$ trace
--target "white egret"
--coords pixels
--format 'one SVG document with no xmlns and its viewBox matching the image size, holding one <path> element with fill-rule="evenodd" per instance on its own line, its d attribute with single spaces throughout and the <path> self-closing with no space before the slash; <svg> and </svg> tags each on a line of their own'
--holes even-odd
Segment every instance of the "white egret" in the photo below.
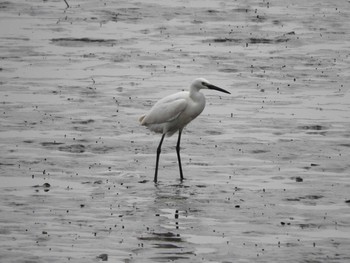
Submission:
<svg viewBox="0 0 350 263">
<path fill-rule="evenodd" d="M 184 91 L 165 97 L 157 102 L 148 113 L 140 117 L 139 122 L 140 120 L 141 125 L 145 126 L 152 131 L 157 133 L 161 133 L 162 135 L 160 142 L 157 149 L 156 165 L 155 169 L 154 182 L 157 182 L 158 169 L 159 159 L 161 151 L 161 147 L 166 134 L 167 137 L 171 136 L 178 131 L 178 139 L 176 149 L 180 173 L 180 179 L 183 180 L 183 175 L 180 154 L 180 145 L 181 135 L 183 128 L 200 114 L 203 110 L 205 106 L 205 96 L 199 91 L 202 89 L 210 89 L 219 91 L 230 94 L 228 91 L 213 85 L 203 78 L 198 78 L 190 85 L 190 91 Z"/>
</svg>

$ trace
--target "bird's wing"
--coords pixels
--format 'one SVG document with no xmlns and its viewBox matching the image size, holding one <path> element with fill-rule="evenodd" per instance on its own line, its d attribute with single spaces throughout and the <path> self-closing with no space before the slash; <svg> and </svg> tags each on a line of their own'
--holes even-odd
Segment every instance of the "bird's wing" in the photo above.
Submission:
<svg viewBox="0 0 350 263">
<path fill-rule="evenodd" d="M 186 99 L 178 96 L 169 96 L 157 102 L 152 108 L 149 113 L 145 114 L 147 115 L 141 117 L 140 120 L 142 125 L 157 124 L 166 123 L 164 122 L 169 122 L 177 118 L 185 109 L 187 105 L 187 103 Z"/>
</svg>

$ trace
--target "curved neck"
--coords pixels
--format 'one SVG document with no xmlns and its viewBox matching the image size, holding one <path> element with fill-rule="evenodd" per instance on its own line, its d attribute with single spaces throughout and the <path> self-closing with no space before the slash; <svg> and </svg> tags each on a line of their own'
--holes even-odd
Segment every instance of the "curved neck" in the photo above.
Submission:
<svg viewBox="0 0 350 263">
<path fill-rule="evenodd" d="M 204 94 L 199 91 L 200 89 L 195 88 L 197 87 L 192 87 L 192 85 L 190 90 L 189 95 L 193 102 L 198 103 L 205 105 L 205 98 Z"/>
<path fill-rule="evenodd" d="M 190 88 L 190 93 L 189 91 L 191 99 L 193 97 L 197 97 L 195 96 L 199 93 L 201 94 L 203 93 L 200 93 L 200 89 L 195 86 L 196 85 L 191 85 Z"/>
</svg>

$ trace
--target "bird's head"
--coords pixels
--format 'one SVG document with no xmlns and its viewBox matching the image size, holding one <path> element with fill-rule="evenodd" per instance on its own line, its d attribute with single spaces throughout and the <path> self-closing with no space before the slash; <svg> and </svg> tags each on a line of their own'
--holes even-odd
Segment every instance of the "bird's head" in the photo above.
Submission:
<svg viewBox="0 0 350 263">
<path fill-rule="evenodd" d="M 203 78 L 198 78 L 196 79 L 195 79 L 191 86 L 191 90 L 194 90 L 199 91 L 201 89 L 210 89 L 219 91 L 230 94 L 231 93 L 227 91 L 212 84 L 210 82 Z"/>
</svg>

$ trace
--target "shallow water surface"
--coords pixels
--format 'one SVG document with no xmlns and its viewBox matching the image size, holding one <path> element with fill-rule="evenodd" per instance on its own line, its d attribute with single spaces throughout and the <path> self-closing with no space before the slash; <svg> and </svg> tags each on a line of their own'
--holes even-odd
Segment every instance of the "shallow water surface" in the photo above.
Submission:
<svg viewBox="0 0 350 263">
<path fill-rule="evenodd" d="M 348 2 L 312 1 L 181 1 L 68 1 L 69 9 L 63 1 L 5 1 L 0 4 L 1 59 L 0 120 L 0 257 L 2 262 L 286 262 L 348 262 L 350 258 L 349 133 L 350 94 L 349 89 L 350 11 Z M 155 161 L 155 152 L 160 138 L 139 125 L 138 120 L 159 98 L 187 88 L 195 77 L 205 77 L 214 84 L 230 91 L 232 95 L 206 91 L 207 105 L 203 113 L 185 129 L 182 139 L 182 157 L 185 180 L 180 183 L 175 150 L 176 138 L 165 138 L 160 163 L 158 184 L 152 183 Z"/>
</svg>

